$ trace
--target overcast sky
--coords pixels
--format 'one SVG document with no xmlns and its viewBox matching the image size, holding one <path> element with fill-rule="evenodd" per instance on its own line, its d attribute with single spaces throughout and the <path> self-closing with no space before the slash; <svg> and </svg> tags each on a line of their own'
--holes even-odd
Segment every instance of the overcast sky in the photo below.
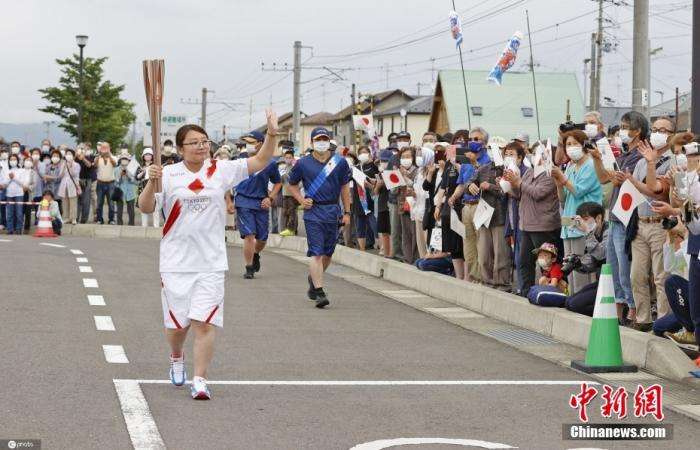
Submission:
<svg viewBox="0 0 700 450">
<path fill-rule="evenodd" d="M 126 86 L 124 96 L 135 104 L 140 122 L 147 114 L 140 61 L 149 58 L 164 58 L 166 67 L 164 111 L 199 118 L 200 105 L 181 104 L 181 99 L 200 99 L 202 86 L 215 91 L 210 100 L 227 102 L 229 107 L 215 102 L 209 106 L 208 129 L 213 132 L 225 124 L 230 128 L 247 129 L 250 120 L 255 127 L 264 119 L 263 110 L 270 101 L 280 114 L 292 110 L 292 77 L 290 72 L 262 72 L 260 66 L 293 62 L 293 42 L 300 39 L 305 47 L 302 58 L 306 66 L 359 69 L 338 72 L 345 80 L 341 81 L 322 70 L 303 70 L 302 109 L 307 115 L 323 110 L 334 112 L 349 103 L 351 83 L 356 83 L 358 91 L 378 91 L 386 89 L 386 72 L 381 66 L 389 64 L 389 86 L 415 94 L 420 81 L 422 95 L 429 92 L 433 74 L 431 58 L 436 57 L 435 68 L 459 68 L 459 60 L 448 29 L 447 15 L 452 8 L 450 0 L 355 0 L 351 1 L 311 0 L 4 0 L 1 5 L 0 46 L 0 122 L 34 122 L 56 119 L 36 110 L 44 104 L 36 89 L 56 85 L 59 73 L 53 60 L 77 51 L 74 35 L 89 34 L 86 56 L 107 56 L 106 78 Z M 465 68 L 491 70 L 505 42 L 515 30 L 526 31 L 525 10 L 530 12 L 536 70 L 575 72 L 581 81 L 584 57 L 590 57 L 590 33 L 596 29 L 596 0 L 454 0 L 463 20 L 472 22 L 464 27 Z M 650 36 L 652 48 L 663 47 L 652 62 L 652 103 L 659 103 L 661 90 L 668 101 L 677 85 L 683 93 L 688 90 L 691 64 L 691 1 L 651 0 Z M 625 105 L 631 102 L 632 7 L 606 5 L 605 16 L 619 25 L 607 24 L 606 35 L 618 39 L 618 50 L 604 55 L 602 95 Z M 515 69 L 522 68 L 529 58 L 527 47 L 522 46 Z M 351 54 L 397 45 L 390 50 L 350 56 L 327 57 Z M 409 45 L 408 41 L 433 34 L 438 34 Z M 254 115 L 249 118 L 249 104 L 252 96 Z"/>
</svg>

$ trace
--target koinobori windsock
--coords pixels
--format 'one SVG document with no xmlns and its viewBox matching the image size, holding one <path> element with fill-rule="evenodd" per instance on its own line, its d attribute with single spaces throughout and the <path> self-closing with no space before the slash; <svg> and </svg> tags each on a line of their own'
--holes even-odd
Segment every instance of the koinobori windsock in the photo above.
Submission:
<svg viewBox="0 0 700 450">
<path fill-rule="evenodd" d="M 520 31 L 516 31 L 508 42 L 496 64 L 489 74 L 487 79 L 491 82 L 500 85 L 502 84 L 502 78 L 504 73 L 514 65 L 523 36 Z"/>
</svg>

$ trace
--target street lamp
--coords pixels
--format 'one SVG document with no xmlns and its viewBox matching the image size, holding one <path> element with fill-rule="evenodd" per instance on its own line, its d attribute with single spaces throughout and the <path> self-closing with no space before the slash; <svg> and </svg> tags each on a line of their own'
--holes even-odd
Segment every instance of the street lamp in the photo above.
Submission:
<svg viewBox="0 0 700 450">
<path fill-rule="evenodd" d="M 78 120 L 77 127 L 78 143 L 81 143 L 83 140 L 82 120 L 83 110 L 83 104 L 84 100 L 83 93 L 83 50 L 87 43 L 88 39 L 88 35 L 76 35 L 76 42 L 80 50 L 79 57 L 79 95 Z"/>
</svg>

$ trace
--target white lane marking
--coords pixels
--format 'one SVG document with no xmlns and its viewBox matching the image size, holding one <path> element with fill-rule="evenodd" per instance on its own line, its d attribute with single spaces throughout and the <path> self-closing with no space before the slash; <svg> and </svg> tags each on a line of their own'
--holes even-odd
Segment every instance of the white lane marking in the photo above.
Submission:
<svg viewBox="0 0 700 450">
<path fill-rule="evenodd" d="M 152 415 L 147 402 L 137 380 L 113 380 L 114 384 L 119 400 L 122 412 L 131 441 L 132 445 L 135 449 L 165 449 L 165 445 L 162 439 Z"/>
<path fill-rule="evenodd" d="M 100 295 L 88 295 L 87 297 L 90 306 L 105 306 L 104 296 Z"/>
<path fill-rule="evenodd" d="M 92 273 L 93 271 L 91 267 L 92 266 L 79 266 L 79 271 L 82 273 Z"/>
<path fill-rule="evenodd" d="M 108 363 L 112 363 L 125 364 L 129 363 L 128 359 L 122 346 L 120 345 L 102 345 L 105 358 Z"/>
<path fill-rule="evenodd" d="M 504 444 L 479 440 L 465 439 L 431 438 L 401 438 L 378 440 L 357 445 L 349 450 L 380 450 L 393 447 L 412 445 L 433 444 L 458 445 L 468 447 L 475 447 L 489 449 L 508 449 L 519 448 Z"/>
<path fill-rule="evenodd" d="M 95 326 L 98 331 L 115 331 L 115 329 L 111 316 L 94 316 Z"/>
<path fill-rule="evenodd" d="M 59 248 L 65 248 L 65 245 L 56 244 L 50 243 L 40 243 L 39 245 L 54 247 Z"/>
<path fill-rule="evenodd" d="M 99 288 L 97 280 L 93 278 L 84 278 L 83 281 L 84 287 L 89 288 Z"/>
<path fill-rule="evenodd" d="M 70 252 L 75 255 L 82 255 L 84 254 L 81 250 L 77 249 L 70 249 Z"/>
<path fill-rule="evenodd" d="M 0 239 L 0 242 L 14 242 L 10 239 Z"/>
<path fill-rule="evenodd" d="M 84 257 L 77 257 L 76 260 L 76 262 L 81 263 L 86 263 L 88 262 L 88 258 Z"/>
<path fill-rule="evenodd" d="M 584 382 L 590 385 L 598 385 L 599 383 L 591 381 L 553 380 L 421 380 L 417 381 L 409 380 L 351 380 L 345 381 L 305 380 L 231 380 L 215 381 L 207 380 L 207 384 L 218 385 L 277 385 L 300 386 L 464 386 L 473 385 L 477 386 L 488 385 L 508 385 L 517 386 L 522 385 L 526 386 L 537 385 L 568 385 L 579 386 Z M 144 384 L 167 384 L 172 382 L 169 380 L 142 379 L 140 380 L 131 380 Z"/>
</svg>

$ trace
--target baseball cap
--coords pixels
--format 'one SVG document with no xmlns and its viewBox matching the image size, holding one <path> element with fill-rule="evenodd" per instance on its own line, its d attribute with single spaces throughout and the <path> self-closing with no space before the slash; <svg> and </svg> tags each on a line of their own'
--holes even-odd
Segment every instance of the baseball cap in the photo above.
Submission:
<svg viewBox="0 0 700 450">
<path fill-rule="evenodd" d="M 319 137 L 324 136 L 330 139 L 331 135 L 329 131 L 326 128 L 322 127 L 317 127 L 312 130 L 311 135 L 311 140 L 314 140 Z"/>
<path fill-rule="evenodd" d="M 152 149 L 147 147 L 147 148 L 144 149 L 142 153 L 142 157 L 144 155 L 153 155 L 153 151 Z"/>
<path fill-rule="evenodd" d="M 254 130 L 241 137 L 241 140 L 254 140 L 258 142 L 264 142 L 264 135 L 261 131 Z"/>
<path fill-rule="evenodd" d="M 411 136 L 409 132 L 406 131 L 402 131 L 398 133 L 396 137 L 398 139 L 406 138 L 410 140 L 411 138 Z"/>
<path fill-rule="evenodd" d="M 513 139 L 513 140 L 517 140 L 525 143 L 529 143 L 529 136 L 527 133 L 523 132 L 520 132 L 516 133 Z"/>
</svg>

